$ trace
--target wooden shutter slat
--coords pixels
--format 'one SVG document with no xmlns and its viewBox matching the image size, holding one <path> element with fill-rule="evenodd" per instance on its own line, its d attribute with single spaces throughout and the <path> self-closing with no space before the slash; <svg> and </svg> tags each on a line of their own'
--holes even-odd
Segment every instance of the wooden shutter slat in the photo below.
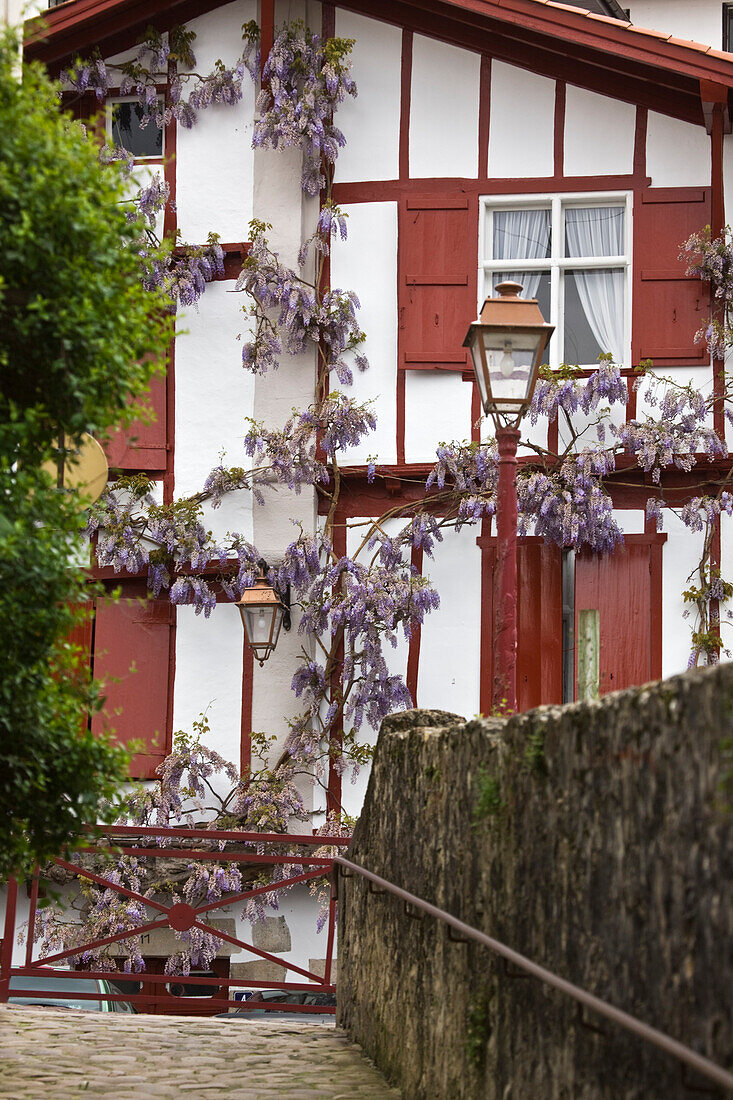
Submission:
<svg viewBox="0 0 733 1100">
<path fill-rule="evenodd" d="M 703 345 L 695 346 L 694 337 L 709 313 L 709 293 L 700 280 L 685 277 L 685 264 L 678 259 L 681 245 L 692 233 L 701 230 L 711 219 L 711 189 L 660 188 L 643 191 L 634 208 L 634 256 L 651 258 L 656 267 L 637 268 L 634 279 L 632 311 L 632 364 L 651 358 L 658 367 L 671 366 L 699 365 L 707 356 Z"/>
<path fill-rule="evenodd" d="M 95 618 L 94 651 L 94 678 L 105 681 L 105 703 L 103 713 L 93 717 L 92 726 L 94 733 L 113 726 L 115 739 L 125 744 L 134 739 L 144 741 L 144 750 L 133 757 L 130 770 L 132 778 L 151 778 L 170 749 L 170 716 L 169 677 L 175 610 L 167 601 L 121 600 L 115 603 L 98 600 Z"/>
<path fill-rule="evenodd" d="M 110 467 L 125 470 L 141 470 L 160 471 L 166 469 L 167 437 L 166 394 L 166 379 L 157 375 L 151 382 L 148 397 L 141 403 L 152 410 L 155 415 L 155 421 L 148 423 L 137 421 L 133 422 L 128 429 L 115 431 L 103 444 Z"/>
</svg>

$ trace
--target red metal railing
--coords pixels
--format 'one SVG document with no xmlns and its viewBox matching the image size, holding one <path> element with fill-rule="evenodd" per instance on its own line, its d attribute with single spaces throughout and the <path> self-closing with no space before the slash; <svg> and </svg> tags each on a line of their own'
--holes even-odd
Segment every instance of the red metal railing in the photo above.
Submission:
<svg viewBox="0 0 733 1100">
<path fill-rule="evenodd" d="M 227 830 L 117 826 L 95 826 L 92 831 L 99 840 L 79 852 L 148 858 L 179 858 L 193 862 L 210 860 L 265 869 L 280 864 L 301 868 L 300 872 L 195 906 L 180 902 L 169 904 L 146 897 L 82 865 L 58 857 L 51 862 L 66 871 L 140 903 L 155 915 L 132 928 L 40 957 L 33 957 L 40 887 L 38 872 L 34 875 L 30 888 L 24 966 L 12 966 L 13 946 L 17 942 L 18 884 L 13 878 L 9 881 L 4 933 L 0 955 L 0 1003 L 8 1001 L 10 978 L 14 979 L 12 995 L 37 1000 L 58 997 L 58 992 L 22 989 L 22 977 L 61 976 L 69 981 L 69 996 L 76 1000 L 131 1002 L 141 1011 L 161 1011 L 178 1014 L 212 1014 L 234 1006 L 247 1010 L 250 1002 L 232 1000 L 227 994 L 232 986 L 335 994 L 335 986 L 331 980 L 336 913 L 332 856 L 303 853 L 326 847 L 347 847 L 349 838 L 327 836 L 241 832 Z M 165 927 L 181 932 L 195 927 L 268 962 L 284 967 L 301 980 L 273 981 L 215 976 L 180 976 L 145 972 L 134 974 L 121 971 L 76 971 L 57 966 L 91 951 Z M 324 972 L 323 976 L 209 925 L 204 918 L 213 912 L 285 888 L 325 877 L 331 879 Z M 73 992 L 73 977 L 142 983 L 145 993 Z M 333 1005 L 285 1004 L 259 1001 L 251 1003 L 251 1009 L 271 1008 L 278 1011 L 334 1014 Z M 186 986 L 205 985 L 227 990 L 226 996 L 200 997 L 173 996 L 165 987 L 183 982 Z M 226 841 L 225 849 L 211 848 L 211 842 Z M 199 846 L 172 846 L 176 840 Z"/>
</svg>

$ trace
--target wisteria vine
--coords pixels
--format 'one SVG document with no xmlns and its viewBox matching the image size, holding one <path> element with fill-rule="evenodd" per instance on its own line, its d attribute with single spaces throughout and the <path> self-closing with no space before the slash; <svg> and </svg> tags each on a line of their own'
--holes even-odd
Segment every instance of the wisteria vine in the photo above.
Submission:
<svg viewBox="0 0 733 1100">
<path fill-rule="evenodd" d="M 318 365 L 314 401 L 277 428 L 250 421 L 241 466 L 217 465 L 197 494 L 161 506 L 144 476 L 120 478 L 90 513 L 88 533 L 94 537 L 97 563 L 130 574 L 146 573 L 151 593 L 209 616 L 216 608 L 218 587 L 233 601 L 254 583 L 260 551 L 237 532 L 215 540 L 204 524 L 204 504 L 216 507 L 231 493 L 249 492 L 260 506 L 273 489 L 317 492 L 324 521 L 315 533 L 300 530 L 268 574 L 275 588 L 291 587 L 303 647 L 291 686 L 301 705 L 279 759 L 243 777 L 195 739 L 181 739 L 161 770 L 161 783 L 142 792 L 131 806 L 132 821 L 161 824 L 182 820 L 184 786 L 198 798 L 199 813 L 210 812 L 200 799 L 210 775 L 222 770 L 232 785 L 216 816 L 253 829 L 281 830 L 304 813 L 297 780 L 305 774 L 325 789 L 328 769 L 357 771 L 371 756 L 360 734 L 394 709 L 412 705 L 404 679 L 390 671 L 386 648 L 409 636 L 439 604 L 438 592 L 411 564 L 416 548 L 431 557 L 446 531 L 492 519 L 496 509 L 497 455 L 494 441 L 441 443 L 422 497 L 397 504 L 378 518 L 347 522 L 346 540 L 338 515 L 343 467 L 376 428 L 375 410 L 347 396 L 353 369 L 368 370 L 355 293 L 328 285 L 325 263 L 335 238 L 347 239 L 348 221 L 332 197 L 333 167 L 345 139 L 332 120 L 338 104 L 357 91 L 349 71 L 350 40 L 322 40 L 299 22 L 282 28 L 264 65 L 253 145 L 275 149 L 295 145 L 303 150 L 302 190 L 320 196 L 318 222 L 300 250 L 297 270 L 285 266 L 268 242 L 269 225 L 257 220 L 250 227 L 251 246 L 235 288 L 247 296 L 250 333 L 242 348 L 242 368 L 260 375 L 276 369 L 282 357 L 312 350 Z M 704 456 L 711 464 L 727 456 L 724 442 L 710 425 L 713 400 L 639 365 L 634 382 L 641 413 L 617 424 L 613 408 L 627 405 L 630 390 L 618 364 L 605 355 L 590 374 L 569 366 L 542 370 L 528 419 L 562 423 L 564 444 L 556 454 L 534 444 L 519 468 L 518 493 L 521 534 L 537 534 L 561 547 L 610 553 L 624 540 L 613 513 L 610 484 L 635 466 L 651 483 L 647 515 L 659 525 L 672 506 L 691 530 L 702 532 L 705 546 L 697 576 L 684 596 L 694 614 L 691 663 L 715 660 L 720 649 L 720 609 L 733 590 L 711 564 L 711 533 L 721 513 L 733 514 L 733 499 L 725 478 L 711 493 L 678 505 L 666 498 L 662 475 L 671 468 L 690 473 Z M 191 33 L 149 34 L 136 59 L 123 67 L 121 87 L 136 94 L 152 125 L 194 125 L 200 110 L 241 99 L 244 73 L 259 74 L 259 31 L 251 24 L 244 27 L 244 48 L 237 62 L 206 77 L 196 75 Z M 730 343 L 727 306 L 733 295 L 729 248 L 698 234 L 683 246 L 693 276 L 711 279 L 726 309 L 697 335 L 716 353 Z M 201 249 L 171 248 L 169 265 L 149 266 L 149 279 L 167 281 L 173 300 L 193 304 L 221 262 L 221 248 L 213 235 Z M 77 63 L 66 76 L 77 90 L 105 97 L 111 79 L 101 59 Z M 180 895 L 193 898 L 240 887 L 212 867 L 191 877 Z M 91 890 L 92 931 L 101 936 L 108 922 L 139 919 Z M 168 197 L 161 181 L 152 182 L 136 198 L 151 231 Z M 185 943 L 171 966 L 177 973 L 210 960 L 213 944 Z M 144 893 L 140 869 L 121 862 L 116 872 Z M 169 94 L 161 108 L 155 75 L 168 68 Z M 57 943 L 58 923 L 50 918 L 41 933 L 50 949 Z M 340 807 L 333 807 L 329 830 L 349 827 Z M 132 945 L 127 966 L 139 970 L 142 958 Z M 383 476 L 375 458 L 367 466 L 370 481 Z"/>
</svg>

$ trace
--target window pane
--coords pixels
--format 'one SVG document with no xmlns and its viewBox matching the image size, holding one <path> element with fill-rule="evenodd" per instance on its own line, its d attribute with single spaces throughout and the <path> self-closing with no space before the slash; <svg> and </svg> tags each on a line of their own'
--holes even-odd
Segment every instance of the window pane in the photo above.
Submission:
<svg viewBox="0 0 733 1100">
<path fill-rule="evenodd" d="M 582 304 L 574 271 L 565 274 L 565 294 L 563 359 L 567 364 L 594 365 L 602 352 L 609 349 L 602 348 L 591 327 Z"/>
<path fill-rule="evenodd" d="M 143 128 L 142 123 L 145 116 L 143 109 L 137 102 L 114 103 L 112 110 L 112 138 L 114 143 L 123 147 L 136 157 L 162 156 L 162 132 L 151 118 Z"/>
<path fill-rule="evenodd" d="M 541 259 L 551 256 L 551 218 L 549 209 L 531 210 L 519 209 L 517 210 L 495 210 L 493 217 L 493 259 Z"/>
<path fill-rule="evenodd" d="M 569 257 L 586 257 L 619 256 L 624 254 L 624 230 L 625 208 L 621 206 L 579 208 L 571 207 L 565 209 L 565 254 Z"/>
<path fill-rule="evenodd" d="M 521 298 L 536 298 L 544 319 L 549 322 L 551 314 L 551 280 L 549 271 L 534 272 L 495 272 L 492 276 L 492 293 L 495 293 L 495 289 L 498 284 L 505 281 L 517 282 L 523 286 Z"/>
</svg>

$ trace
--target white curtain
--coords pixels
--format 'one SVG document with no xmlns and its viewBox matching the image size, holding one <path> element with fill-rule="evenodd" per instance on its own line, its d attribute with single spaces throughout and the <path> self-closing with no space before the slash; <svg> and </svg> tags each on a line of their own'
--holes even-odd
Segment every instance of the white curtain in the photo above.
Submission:
<svg viewBox="0 0 733 1100">
<path fill-rule="evenodd" d="M 530 210 L 519 209 L 517 210 L 495 210 L 493 217 L 493 259 L 542 259 L 548 256 L 551 225 L 550 209 Z M 511 280 L 522 284 L 524 298 L 536 298 L 542 272 L 538 271 L 526 272 L 518 271 L 495 273 L 493 279 L 494 288 L 499 282 Z"/>
<path fill-rule="evenodd" d="M 611 353 L 618 364 L 622 363 L 624 351 L 624 274 L 623 270 L 603 269 L 601 270 L 567 272 L 566 277 L 574 277 L 582 306 L 589 325 L 602 351 Z M 624 255 L 624 209 L 620 207 L 603 208 L 566 208 L 565 215 L 566 244 L 568 257 L 595 257 Z"/>
</svg>

